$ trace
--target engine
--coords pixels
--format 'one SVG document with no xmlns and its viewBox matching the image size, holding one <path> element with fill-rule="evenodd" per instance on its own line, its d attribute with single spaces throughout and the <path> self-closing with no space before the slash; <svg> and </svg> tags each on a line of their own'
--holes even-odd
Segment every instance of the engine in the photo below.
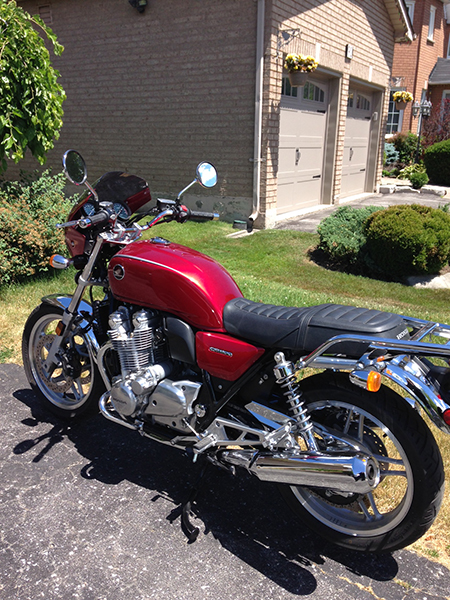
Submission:
<svg viewBox="0 0 450 600">
<path fill-rule="evenodd" d="M 123 306 L 109 316 L 109 338 L 119 357 L 121 369 L 121 375 L 113 379 L 111 393 L 111 401 L 116 411 L 125 417 L 140 419 L 150 418 L 153 422 L 185 432 L 190 431 L 189 426 L 195 417 L 193 407 L 201 387 L 200 383 L 184 379 L 175 381 L 169 378 L 174 371 L 174 364 L 170 357 L 168 345 L 164 335 L 161 316 L 155 311 L 144 309 L 131 313 L 128 308 Z"/>
</svg>

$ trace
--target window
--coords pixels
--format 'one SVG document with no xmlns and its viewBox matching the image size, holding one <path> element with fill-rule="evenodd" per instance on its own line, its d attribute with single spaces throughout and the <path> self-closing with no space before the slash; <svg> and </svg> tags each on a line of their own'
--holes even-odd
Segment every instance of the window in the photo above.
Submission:
<svg viewBox="0 0 450 600">
<path fill-rule="evenodd" d="M 44 4 L 39 6 L 39 15 L 43 21 L 46 25 L 51 25 L 53 22 L 52 16 L 52 12 L 50 4 Z"/>
<path fill-rule="evenodd" d="M 435 16 L 436 12 L 436 7 L 432 6 L 430 7 L 429 26 L 428 31 L 428 35 L 427 39 L 432 42 L 434 39 Z"/>
<path fill-rule="evenodd" d="M 395 103 L 393 99 L 393 93 L 400 90 L 391 90 L 390 96 L 388 112 L 386 132 L 386 135 L 389 136 L 399 131 L 401 131 L 403 115 L 403 111 L 397 110 Z"/>
<path fill-rule="evenodd" d="M 415 2 L 413 1 L 406 1 L 405 4 L 410 18 L 411 24 L 413 23 L 414 13 Z"/>
<path fill-rule="evenodd" d="M 367 111 L 371 110 L 370 109 L 370 101 L 365 97 L 360 94 L 357 94 L 356 99 L 356 108 L 359 109 Z"/>
<path fill-rule="evenodd" d="M 447 51 L 446 58 L 450 58 L 450 35 L 448 40 L 447 47 Z"/>
<path fill-rule="evenodd" d="M 325 94 L 323 90 L 317 86 L 309 82 L 304 85 L 303 92 L 303 99 L 311 101 L 324 103 L 325 99 Z"/>
<path fill-rule="evenodd" d="M 298 92 L 298 88 L 296 87 L 292 87 L 289 81 L 288 77 L 283 77 L 282 82 L 282 92 L 281 92 L 283 96 L 297 97 Z"/>
</svg>

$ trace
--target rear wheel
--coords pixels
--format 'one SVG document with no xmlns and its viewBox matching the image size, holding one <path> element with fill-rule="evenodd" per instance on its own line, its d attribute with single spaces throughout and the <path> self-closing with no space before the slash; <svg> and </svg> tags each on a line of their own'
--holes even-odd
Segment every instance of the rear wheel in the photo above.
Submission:
<svg viewBox="0 0 450 600">
<path fill-rule="evenodd" d="M 381 467 L 381 482 L 372 493 L 358 494 L 294 486 L 282 486 L 282 493 L 291 507 L 311 528 L 326 538 L 342 546 L 362 551 L 392 551 L 410 544 L 423 535 L 435 519 L 442 501 L 444 489 L 444 472 L 440 452 L 430 431 L 417 412 L 392 390 L 384 387 L 377 393 L 366 392 L 350 383 L 346 373 L 323 373 L 302 381 L 303 397 L 313 421 L 342 432 L 355 439 L 363 450 L 375 456 Z M 325 450 L 325 441 L 319 441 Z"/>
<path fill-rule="evenodd" d="M 45 362 L 56 333 L 55 329 L 62 317 L 63 309 L 43 303 L 33 311 L 28 319 L 24 329 L 22 344 L 22 349 L 24 368 L 30 385 L 47 408 L 60 417 L 71 418 L 95 411 L 98 406 L 98 400 L 104 390 L 103 383 L 93 357 L 87 334 L 74 326 L 58 353 L 56 366 L 48 369 Z"/>
</svg>

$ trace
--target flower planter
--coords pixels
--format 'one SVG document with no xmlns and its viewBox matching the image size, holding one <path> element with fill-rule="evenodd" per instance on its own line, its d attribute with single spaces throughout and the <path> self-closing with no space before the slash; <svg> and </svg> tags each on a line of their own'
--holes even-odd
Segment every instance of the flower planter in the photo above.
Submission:
<svg viewBox="0 0 450 600">
<path fill-rule="evenodd" d="M 303 86 L 306 82 L 308 78 L 308 73 L 304 71 L 297 70 L 295 71 L 290 71 L 288 74 L 289 80 L 292 87 L 294 87 Z"/>
<path fill-rule="evenodd" d="M 404 110 L 406 107 L 407 106 L 407 102 L 401 101 L 395 103 L 397 111 L 398 110 Z"/>
</svg>

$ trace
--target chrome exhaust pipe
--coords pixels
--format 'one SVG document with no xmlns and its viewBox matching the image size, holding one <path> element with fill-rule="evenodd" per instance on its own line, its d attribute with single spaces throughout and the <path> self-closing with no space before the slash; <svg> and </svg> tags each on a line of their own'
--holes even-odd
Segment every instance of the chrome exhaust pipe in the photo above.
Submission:
<svg viewBox="0 0 450 600">
<path fill-rule="evenodd" d="M 252 450 L 231 450 L 222 452 L 221 458 L 224 462 L 245 468 L 261 480 L 279 483 L 365 494 L 374 490 L 380 481 L 380 466 L 375 458 L 363 452 L 346 452 L 335 455 L 327 455 L 316 452 L 298 452 L 286 450 L 278 453 L 260 452 Z"/>
</svg>

